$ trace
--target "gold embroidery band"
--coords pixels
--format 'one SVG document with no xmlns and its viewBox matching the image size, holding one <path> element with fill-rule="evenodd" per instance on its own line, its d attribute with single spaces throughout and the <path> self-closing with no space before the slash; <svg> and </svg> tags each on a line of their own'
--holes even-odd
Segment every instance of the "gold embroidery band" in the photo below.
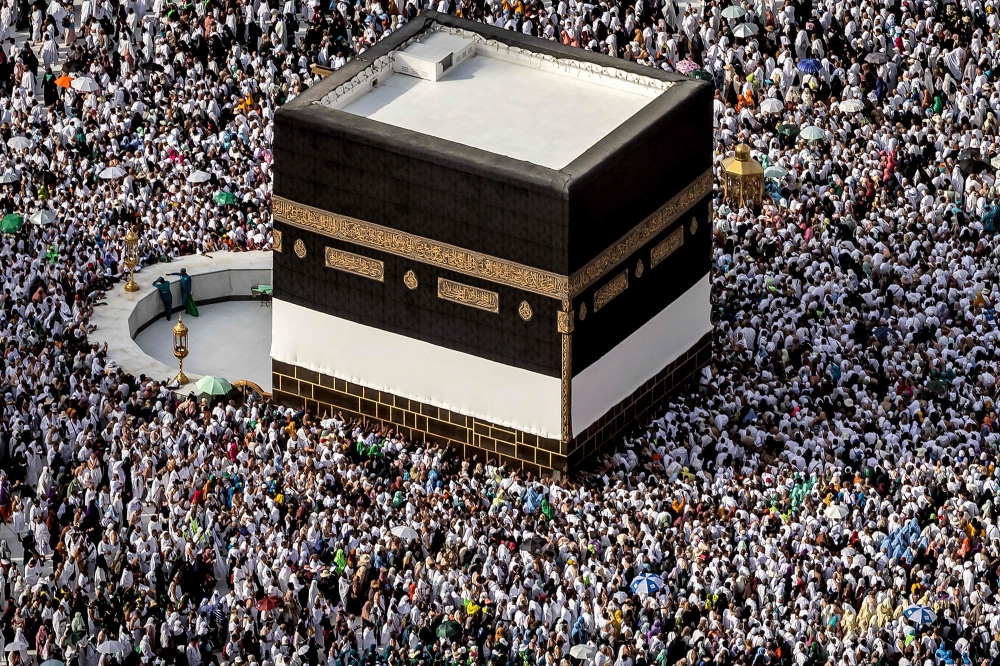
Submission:
<svg viewBox="0 0 1000 666">
<path fill-rule="evenodd" d="M 463 284 L 442 278 L 438 278 L 438 297 L 445 300 L 495 313 L 498 313 L 498 307 L 499 295 L 494 292 Z"/>
<path fill-rule="evenodd" d="M 554 298 L 564 298 L 568 290 L 568 277 L 540 270 L 480 253 L 441 243 L 379 225 L 301 205 L 279 197 L 273 197 L 273 217 L 296 227 L 399 256 L 416 260 L 496 283 Z"/>
<path fill-rule="evenodd" d="M 569 278 L 569 290 L 574 297 L 603 277 L 664 229 L 674 222 L 685 212 L 712 191 L 713 174 L 710 169 L 703 174 L 659 209 L 623 236 L 612 246 L 575 273 Z"/>
<path fill-rule="evenodd" d="M 332 268 L 384 283 L 384 263 L 378 260 L 334 248 L 325 247 L 325 264 L 327 268 Z"/>
<path fill-rule="evenodd" d="M 654 268 L 675 251 L 683 245 L 684 233 L 683 226 L 672 233 L 665 239 L 652 248 L 650 252 L 650 269 Z"/>
<path fill-rule="evenodd" d="M 595 313 L 617 296 L 626 290 L 628 286 L 628 270 L 621 273 L 614 278 L 595 292 L 594 297 L 594 311 Z"/>
<path fill-rule="evenodd" d="M 589 263 L 569 277 L 519 264 L 477 252 L 438 242 L 380 225 L 316 209 L 277 196 L 273 198 L 273 218 L 298 228 L 454 271 L 463 274 L 560 300 L 575 297 L 606 275 L 705 196 L 711 192 L 713 179 L 712 171 L 706 172 Z"/>
<path fill-rule="evenodd" d="M 282 236 L 281 231 L 277 230 L 272 230 L 272 236 L 273 240 L 272 247 L 274 251 L 278 252 L 282 252 Z"/>
</svg>

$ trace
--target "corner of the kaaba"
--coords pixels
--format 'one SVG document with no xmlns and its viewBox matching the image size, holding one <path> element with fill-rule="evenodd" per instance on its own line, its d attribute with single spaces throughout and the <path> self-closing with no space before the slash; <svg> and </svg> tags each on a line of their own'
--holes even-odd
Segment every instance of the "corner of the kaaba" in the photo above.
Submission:
<svg viewBox="0 0 1000 666">
<path fill-rule="evenodd" d="M 572 337 L 572 373 L 574 393 L 615 373 L 634 378 L 602 398 L 605 402 L 573 407 L 573 440 L 568 444 L 569 468 L 579 468 L 657 415 L 667 398 L 690 380 L 711 359 L 710 306 L 712 163 L 712 86 L 686 77 L 564 169 L 570 174 L 570 250 L 572 310 L 575 316 Z M 660 354 L 644 355 L 643 347 L 668 350 Z"/>
<path fill-rule="evenodd" d="M 539 474 L 561 475 L 579 469 L 645 419 L 708 360 L 710 333 L 703 328 L 710 308 L 706 289 L 710 264 L 711 132 L 712 86 L 695 80 L 454 17 L 427 11 L 276 112 L 274 162 L 274 310 L 289 305 L 301 319 L 289 332 L 327 350 L 329 363 L 303 353 L 272 354 L 275 400 L 320 415 L 340 411 L 389 426 L 416 441 L 434 441 L 455 447 L 458 453 Z M 437 25 L 468 30 L 490 40 L 555 57 L 586 62 L 669 83 L 669 88 L 565 166 L 556 170 L 331 108 L 322 101 L 333 92 L 367 80 L 372 64 Z M 536 417 L 489 418 L 431 390 L 395 390 L 393 381 L 366 381 L 364 374 L 342 366 L 338 354 L 357 353 L 342 341 L 340 324 L 325 330 L 330 321 L 415 341 L 529 374 L 525 394 L 541 391 L 545 401 L 552 399 L 562 426 L 540 425 Z M 442 280 L 490 301 L 473 307 L 441 296 Z M 610 370 L 618 375 L 608 390 L 594 389 L 594 375 Z M 503 267 L 492 275 L 468 269 L 471 261 Z M 494 378 L 486 371 L 479 379 L 483 391 Z"/>
</svg>

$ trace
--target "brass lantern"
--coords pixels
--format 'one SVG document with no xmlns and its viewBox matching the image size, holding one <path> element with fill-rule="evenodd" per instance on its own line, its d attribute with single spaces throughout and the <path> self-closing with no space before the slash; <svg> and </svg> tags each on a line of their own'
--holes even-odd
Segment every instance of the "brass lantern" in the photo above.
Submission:
<svg viewBox="0 0 1000 666">
<path fill-rule="evenodd" d="M 173 327 L 173 353 L 179 362 L 179 371 L 175 378 L 179 385 L 183 385 L 188 382 L 188 378 L 183 372 L 183 360 L 188 354 L 188 328 L 183 324 L 182 317 L 182 313 L 179 313 L 178 323 Z"/>
<path fill-rule="evenodd" d="M 124 288 L 126 292 L 135 292 L 139 290 L 139 286 L 134 280 L 134 270 L 138 263 L 138 246 L 139 236 L 135 233 L 134 229 L 130 227 L 124 239 L 124 262 L 129 274 L 129 278 Z"/>
<path fill-rule="evenodd" d="M 725 170 L 724 193 L 725 199 L 731 204 L 737 206 L 760 206 L 763 198 L 763 169 L 761 164 L 751 158 L 749 145 L 744 144 L 738 144 L 735 150 L 735 156 L 722 161 Z"/>
</svg>

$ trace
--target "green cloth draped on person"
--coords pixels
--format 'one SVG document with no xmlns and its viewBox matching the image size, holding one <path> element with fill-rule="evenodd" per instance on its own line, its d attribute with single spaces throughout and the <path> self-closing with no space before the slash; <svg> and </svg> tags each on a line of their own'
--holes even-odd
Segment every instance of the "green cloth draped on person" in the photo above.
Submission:
<svg viewBox="0 0 1000 666">
<path fill-rule="evenodd" d="M 192 278 L 187 272 L 186 268 L 181 268 L 179 272 L 168 274 L 180 276 L 181 296 L 182 305 L 190 316 L 197 317 L 199 313 L 195 302 L 192 295 Z"/>
</svg>

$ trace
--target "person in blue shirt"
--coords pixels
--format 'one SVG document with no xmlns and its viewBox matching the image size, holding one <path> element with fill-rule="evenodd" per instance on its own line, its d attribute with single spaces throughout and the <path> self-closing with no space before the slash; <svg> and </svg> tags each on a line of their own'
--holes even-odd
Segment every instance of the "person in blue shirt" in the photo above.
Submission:
<svg viewBox="0 0 1000 666">
<path fill-rule="evenodd" d="M 163 303 L 166 315 L 166 319 L 170 320 L 172 316 L 172 300 L 171 287 L 170 283 L 165 280 L 163 276 L 158 277 L 153 283 L 153 286 L 156 287 L 159 292 L 160 297 Z"/>
</svg>

